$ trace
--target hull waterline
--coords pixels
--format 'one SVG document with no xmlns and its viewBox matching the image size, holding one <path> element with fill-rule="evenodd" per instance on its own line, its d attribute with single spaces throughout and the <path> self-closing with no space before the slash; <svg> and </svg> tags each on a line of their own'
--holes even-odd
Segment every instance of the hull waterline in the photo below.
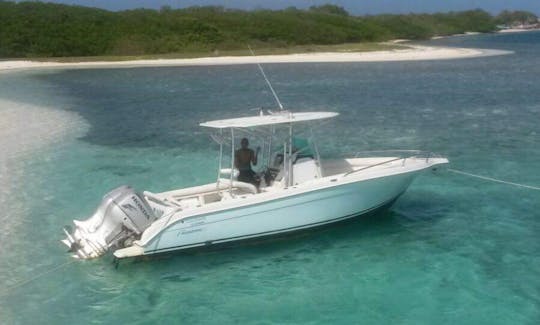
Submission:
<svg viewBox="0 0 540 325">
<path fill-rule="evenodd" d="M 340 218 L 336 218 L 330 222 L 314 225 L 305 228 L 295 229 L 288 231 L 274 233 L 228 241 L 213 242 L 185 248 L 166 250 L 159 252 L 154 252 L 131 257 L 120 257 L 120 259 L 137 259 L 139 258 L 152 260 L 154 258 L 159 258 L 178 255 L 202 252 L 210 252 L 248 246 L 269 244 L 285 240 L 293 240 L 296 238 L 302 238 L 312 236 L 320 232 L 353 224 L 357 221 L 366 218 L 377 217 L 390 209 L 405 191 L 394 198 L 378 207 L 349 216 L 345 216 Z M 116 254 L 114 257 L 117 258 Z"/>
<path fill-rule="evenodd" d="M 191 217 L 168 226 L 144 244 L 134 246 L 116 251 L 115 256 L 121 258 L 142 255 L 147 255 L 212 246 L 267 237 L 283 236 L 293 233 L 339 222 L 370 213 L 391 205 L 407 188 L 418 173 L 418 171 L 340 185 L 332 187 L 259 203 Z"/>
</svg>

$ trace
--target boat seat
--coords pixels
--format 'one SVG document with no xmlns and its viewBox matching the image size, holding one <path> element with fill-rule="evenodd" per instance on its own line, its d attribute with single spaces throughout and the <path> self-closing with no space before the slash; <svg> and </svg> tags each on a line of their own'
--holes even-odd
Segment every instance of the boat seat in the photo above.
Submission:
<svg viewBox="0 0 540 325">
<path fill-rule="evenodd" d="M 183 198 L 177 201 L 181 208 L 185 209 L 190 208 L 198 207 L 202 205 L 201 200 L 199 196 L 195 196 L 197 197 L 193 197 Z"/>
<path fill-rule="evenodd" d="M 244 182 L 232 180 L 232 187 L 236 189 L 238 189 L 254 194 L 258 193 L 257 187 L 252 184 Z M 229 187 L 230 181 L 229 179 L 219 179 L 220 185 L 224 185 L 224 189 L 226 189 Z"/>
</svg>

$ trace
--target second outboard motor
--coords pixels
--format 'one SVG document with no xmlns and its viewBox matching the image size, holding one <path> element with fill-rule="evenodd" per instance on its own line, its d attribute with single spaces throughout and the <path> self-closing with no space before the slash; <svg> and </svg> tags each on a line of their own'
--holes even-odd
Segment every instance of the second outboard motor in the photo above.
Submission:
<svg viewBox="0 0 540 325">
<path fill-rule="evenodd" d="M 138 194 L 131 187 L 123 186 L 113 190 L 104 196 L 102 201 L 94 214 L 89 219 L 82 221 L 74 220 L 75 229 L 72 233 L 64 228 L 67 237 L 63 242 L 69 247 L 71 251 L 76 253 L 75 257 L 82 258 L 92 258 L 100 256 L 107 252 L 110 247 L 116 247 L 120 248 L 129 246 L 133 240 L 138 239 L 142 233 L 156 218 L 150 207 L 142 195 Z"/>
</svg>

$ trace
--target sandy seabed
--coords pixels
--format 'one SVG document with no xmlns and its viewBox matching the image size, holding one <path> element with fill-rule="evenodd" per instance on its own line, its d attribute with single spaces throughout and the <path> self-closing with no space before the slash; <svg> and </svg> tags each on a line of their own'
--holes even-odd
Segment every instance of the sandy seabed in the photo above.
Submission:
<svg viewBox="0 0 540 325">
<path fill-rule="evenodd" d="M 0 234 L 3 239 L 9 232 L 13 232 L 16 226 L 23 221 L 17 218 L 10 217 L 28 208 L 25 203 L 27 188 L 36 185 L 30 182 L 31 174 L 28 169 L 28 164 L 34 155 L 42 153 L 50 147 L 63 142 L 67 138 L 69 139 L 85 133 L 88 128 L 87 124 L 78 114 L 60 109 L 46 107 L 0 99 L 0 205 L 11 207 L 5 213 L 0 215 L 0 222 L 5 226 Z M 2 255 L 2 248 L 0 248 L 0 255 Z"/>
<path fill-rule="evenodd" d="M 41 148 L 46 144 L 57 142 L 62 140 L 67 133 L 80 132 L 84 132 L 87 128 L 85 122 L 75 113 L 62 110 L 11 101 L 0 99 L 0 167 L 6 160 L 15 159 L 21 159 L 29 153 Z"/>
</svg>

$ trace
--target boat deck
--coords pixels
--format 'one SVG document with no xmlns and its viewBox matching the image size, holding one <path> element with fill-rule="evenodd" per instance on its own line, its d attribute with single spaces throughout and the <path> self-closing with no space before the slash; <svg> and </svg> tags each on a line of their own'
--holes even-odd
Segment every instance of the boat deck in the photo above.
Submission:
<svg viewBox="0 0 540 325">
<path fill-rule="evenodd" d="M 195 209 L 210 204 L 238 198 L 246 198 L 260 193 L 277 192 L 283 189 L 283 184 L 279 181 L 275 181 L 272 185 L 266 186 L 262 186 L 258 189 L 253 185 L 241 182 L 234 181 L 232 182 L 228 179 L 220 179 L 219 182 L 193 187 L 158 193 L 144 192 L 145 196 L 153 206 L 161 206 L 161 210 L 167 211 L 172 209 L 179 210 Z M 321 176 L 312 178 L 294 186 L 316 182 L 325 178 L 335 176 L 340 176 L 344 177 L 350 174 L 369 173 L 396 168 L 402 168 L 420 164 L 423 165 L 429 161 L 425 158 L 419 158 L 415 157 L 403 158 L 397 156 L 393 157 L 351 158 L 328 160 L 321 161 Z"/>
</svg>

